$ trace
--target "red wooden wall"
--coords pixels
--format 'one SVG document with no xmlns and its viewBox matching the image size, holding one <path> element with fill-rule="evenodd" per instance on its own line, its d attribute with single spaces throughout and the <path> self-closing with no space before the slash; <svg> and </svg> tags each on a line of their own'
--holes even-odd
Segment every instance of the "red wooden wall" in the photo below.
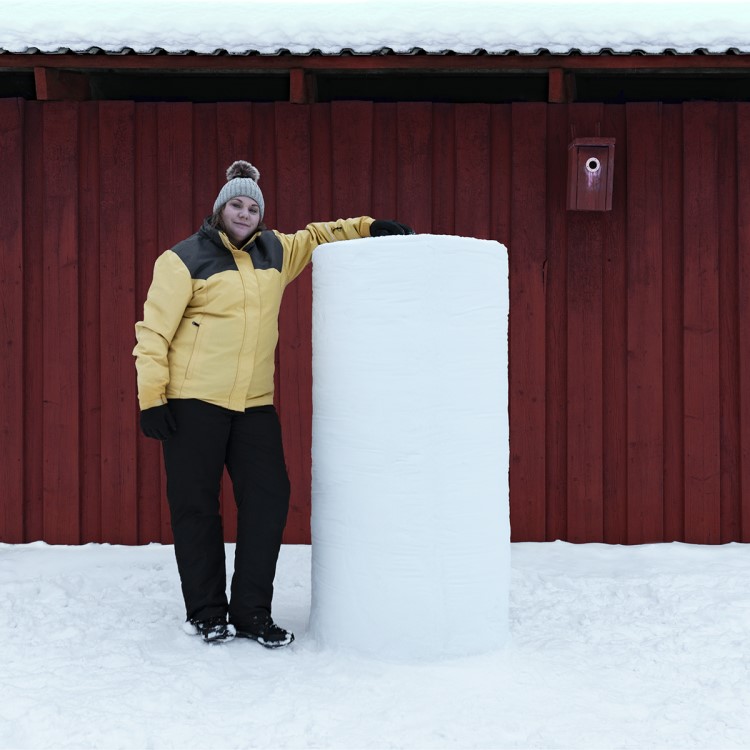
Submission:
<svg viewBox="0 0 750 750">
<path fill-rule="evenodd" d="M 616 105 L 286 104 L 164 104 L 117 102 L 52 103 L 0 100 L 0 277 L 3 281 L 0 384 L 3 482 L 0 541 L 145 543 L 170 540 L 159 445 L 138 435 L 132 350 L 133 334 L 156 255 L 197 228 L 223 181 L 223 171 L 234 158 L 250 158 L 261 170 L 269 224 L 289 232 L 312 220 L 364 214 L 407 221 L 419 231 L 498 239 L 510 249 L 511 297 L 510 335 L 511 517 L 514 540 L 632 543 L 678 540 L 708 544 L 750 538 L 750 104 Z M 309 270 L 286 294 L 278 359 L 278 401 L 294 489 L 287 542 L 309 541 L 311 293 Z M 566 206 L 567 146 L 573 136 L 616 137 L 614 207 L 610 213 L 568 213 Z M 225 499 L 227 536 L 233 536 L 231 500 Z"/>
</svg>

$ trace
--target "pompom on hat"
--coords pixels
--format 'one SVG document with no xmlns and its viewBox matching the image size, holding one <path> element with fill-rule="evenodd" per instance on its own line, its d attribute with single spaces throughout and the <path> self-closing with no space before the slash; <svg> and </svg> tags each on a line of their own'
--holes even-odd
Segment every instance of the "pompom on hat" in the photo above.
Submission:
<svg viewBox="0 0 750 750">
<path fill-rule="evenodd" d="M 264 214 L 264 199 L 258 184 L 260 176 L 259 170 L 247 161 L 237 160 L 226 170 L 227 182 L 220 191 L 215 201 L 213 209 L 215 214 L 226 202 L 233 198 L 240 196 L 248 197 L 257 202 L 260 212 L 261 221 Z"/>
</svg>

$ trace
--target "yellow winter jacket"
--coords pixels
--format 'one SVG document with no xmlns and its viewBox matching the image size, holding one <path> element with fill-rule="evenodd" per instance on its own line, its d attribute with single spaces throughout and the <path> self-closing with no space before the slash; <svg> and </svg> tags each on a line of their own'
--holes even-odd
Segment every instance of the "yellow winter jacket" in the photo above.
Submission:
<svg viewBox="0 0 750 750">
<path fill-rule="evenodd" d="M 304 229 L 289 235 L 270 230 L 256 232 L 240 250 L 232 245 L 226 234 L 205 223 L 198 232 L 161 255 L 155 263 L 153 279 L 144 307 L 143 319 L 134 325 L 137 343 L 133 351 L 136 361 L 139 405 L 142 410 L 166 403 L 170 399 L 198 399 L 237 411 L 243 411 L 248 407 L 273 404 L 275 350 L 278 342 L 278 316 L 283 292 L 287 284 L 299 275 L 311 259 L 314 248 L 323 243 L 370 236 L 371 217 L 360 218 L 310 224 Z"/>
</svg>

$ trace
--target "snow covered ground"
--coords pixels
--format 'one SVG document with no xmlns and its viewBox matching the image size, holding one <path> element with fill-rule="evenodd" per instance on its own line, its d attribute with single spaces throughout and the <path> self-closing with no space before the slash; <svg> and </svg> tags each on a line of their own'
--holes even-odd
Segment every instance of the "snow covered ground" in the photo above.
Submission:
<svg viewBox="0 0 750 750">
<path fill-rule="evenodd" d="M 485 655 L 430 661 L 384 661 L 318 647 L 306 633 L 310 594 L 310 547 L 283 546 L 277 581 L 275 618 L 296 631 L 297 641 L 287 649 L 272 653 L 246 640 L 213 647 L 183 633 L 179 585 L 171 547 L 0 545 L 0 748 L 456 748 L 747 748 L 750 744 L 750 545 L 698 546 L 671 544 L 628 547 L 558 543 L 512 545 L 511 646 Z M 456 638 L 472 638 L 472 612 L 455 612 Z"/>
</svg>

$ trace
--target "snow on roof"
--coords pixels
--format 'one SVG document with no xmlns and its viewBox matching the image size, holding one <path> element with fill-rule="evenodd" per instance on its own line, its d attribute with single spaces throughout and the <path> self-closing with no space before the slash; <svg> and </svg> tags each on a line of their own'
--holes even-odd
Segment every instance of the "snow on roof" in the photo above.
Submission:
<svg viewBox="0 0 750 750">
<path fill-rule="evenodd" d="M 579 2 L 504 0 L 286 0 L 124 0 L 4 0 L 0 9 L 0 51 L 8 53 L 50 53 L 73 52 L 206 54 L 415 53 L 506 54 L 571 53 L 633 53 L 750 52 L 750 3 L 745 0 L 698 2 L 670 0 L 631 0 L 624 2 L 585 0 Z"/>
</svg>

